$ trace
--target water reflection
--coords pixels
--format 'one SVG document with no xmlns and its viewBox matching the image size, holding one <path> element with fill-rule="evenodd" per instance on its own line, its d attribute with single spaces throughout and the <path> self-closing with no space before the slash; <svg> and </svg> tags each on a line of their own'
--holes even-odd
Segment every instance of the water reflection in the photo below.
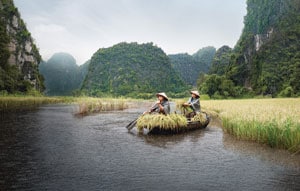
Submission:
<svg viewBox="0 0 300 191">
<path fill-rule="evenodd" d="M 273 149 L 266 145 L 262 145 L 254 142 L 238 140 L 230 135 L 224 133 L 223 138 L 223 143 L 225 148 L 233 151 L 239 153 L 243 154 L 247 156 L 256 156 L 260 158 L 261 160 L 266 161 L 271 161 L 276 164 L 281 165 L 292 166 L 292 167 L 300 169 L 300 155 L 294 155 L 294 154 L 289 152 L 289 151 L 278 149 Z"/>
<path fill-rule="evenodd" d="M 145 143 L 156 147 L 167 148 L 186 141 L 196 143 L 204 136 L 206 130 L 204 129 L 200 129 L 202 130 L 199 130 L 188 132 L 178 134 L 170 135 L 150 135 L 142 133 L 136 133 L 128 132 L 132 135 L 136 136 L 144 141 Z"/>
<path fill-rule="evenodd" d="M 36 111 L 31 111 L 27 113 L 21 112 L 1 115 L 0 142 L 0 182 L 0 190 L 9 190 L 12 188 L 19 189 L 26 185 L 21 186 L 20 188 L 18 182 L 25 180 L 27 176 L 33 175 L 31 169 L 34 168 L 35 161 L 31 161 L 31 156 L 37 151 L 32 147 L 36 142 L 37 138 L 36 136 L 36 132 L 38 128 L 36 125 L 37 120 L 33 119 L 28 122 L 28 117 L 36 114 Z M 26 182 L 27 186 L 30 187 L 30 182 Z M 26 172 L 25 177 L 23 172 Z"/>
</svg>

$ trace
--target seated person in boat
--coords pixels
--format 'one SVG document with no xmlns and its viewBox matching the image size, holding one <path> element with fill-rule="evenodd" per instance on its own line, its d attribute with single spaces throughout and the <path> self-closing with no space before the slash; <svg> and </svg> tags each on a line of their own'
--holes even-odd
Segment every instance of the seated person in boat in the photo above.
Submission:
<svg viewBox="0 0 300 191">
<path fill-rule="evenodd" d="M 184 107 L 188 107 L 192 109 L 192 112 L 186 114 L 187 119 L 188 118 L 191 118 L 201 111 L 200 100 L 200 95 L 198 91 L 193 91 L 189 92 L 191 93 L 191 98 L 188 100 L 189 101 L 183 104 Z"/>
<path fill-rule="evenodd" d="M 168 99 L 169 99 L 165 93 L 163 92 L 159 93 L 156 94 L 156 95 L 158 99 L 158 101 L 151 107 L 149 111 L 144 112 L 144 114 L 149 113 L 153 113 L 166 114 L 164 115 L 170 114 L 170 105 Z"/>
</svg>

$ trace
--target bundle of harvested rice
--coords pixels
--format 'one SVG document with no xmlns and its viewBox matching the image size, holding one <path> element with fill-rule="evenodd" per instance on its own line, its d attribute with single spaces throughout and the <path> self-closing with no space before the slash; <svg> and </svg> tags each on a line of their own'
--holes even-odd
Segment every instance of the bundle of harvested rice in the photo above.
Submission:
<svg viewBox="0 0 300 191">
<path fill-rule="evenodd" d="M 176 114 L 165 115 L 157 114 L 148 114 L 146 115 L 142 115 L 137 121 L 137 127 L 139 131 L 142 131 L 144 127 L 145 128 L 149 130 L 151 130 L 158 127 L 162 129 L 169 130 L 173 130 L 175 131 L 181 128 L 183 128 L 187 126 L 187 120 L 184 116 Z"/>
<path fill-rule="evenodd" d="M 205 123 L 207 121 L 207 117 L 205 113 L 202 112 L 197 114 L 192 118 L 191 117 L 191 121 L 200 121 L 201 123 Z"/>
</svg>

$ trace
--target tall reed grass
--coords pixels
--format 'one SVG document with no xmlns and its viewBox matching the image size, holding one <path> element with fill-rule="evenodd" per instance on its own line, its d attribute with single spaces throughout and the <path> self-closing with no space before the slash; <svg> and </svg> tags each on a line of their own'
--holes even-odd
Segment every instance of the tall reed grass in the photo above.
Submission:
<svg viewBox="0 0 300 191">
<path fill-rule="evenodd" d="M 118 110 L 122 110 L 128 108 L 128 104 L 126 103 L 130 100 L 121 99 L 107 98 L 79 98 L 75 101 L 77 102 L 79 106 L 79 110 L 78 114 L 84 115 L 92 113 L 96 113 L 106 111 Z"/>
<path fill-rule="evenodd" d="M 0 99 L 0 112 L 10 112 L 26 110 L 30 110 L 35 108 L 43 104 L 48 104 L 65 102 L 66 100 L 62 98 L 50 97 L 37 97 L 27 96 L 23 97 L 19 96 L 4 96 L 6 97 L 1 96 Z"/>
<path fill-rule="evenodd" d="M 122 110 L 127 108 L 128 106 L 127 102 L 131 100 L 109 98 L 99 98 L 81 97 L 77 98 L 73 97 L 46 97 L 42 96 L 38 97 L 28 96 L 0 96 L 0 112 L 9 112 L 24 111 L 31 110 L 39 106 L 44 104 L 48 104 L 67 103 L 78 104 L 79 108 L 78 114 L 84 114 L 82 115 L 93 113 L 105 111 L 118 110 Z"/>
<path fill-rule="evenodd" d="M 299 154 L 300 150 L 300 99 L 294 98 L 290 99 L 261 99 L 239 100 L 219 100 L 201 101 L 201 106 L 208 110 L 213 110 L 218 112 L 223 122 L 223 127 L 224 131 L 235 136 L 239 139 L 255 141 L 259 143 L 267 144 L 272 147 L 283 148 Z"/>
</svg>

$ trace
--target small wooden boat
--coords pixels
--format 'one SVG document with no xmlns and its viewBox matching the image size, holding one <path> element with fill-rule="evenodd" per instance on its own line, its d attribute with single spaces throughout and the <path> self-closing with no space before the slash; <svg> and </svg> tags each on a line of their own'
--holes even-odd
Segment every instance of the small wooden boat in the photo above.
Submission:
<svg viewBox="0 0 300 191">
<path fill-rule="evenodd" d="M 174 134 L 181 133 L 189 131 L 193 131 L 194 130 L 206 128 L 209 123 L 210 120 L 209 119 L 204 123 L 199 122 L 201 121 L 192 121 L 188 122 L 188 123 L 187 127 L 182 127 L 174 129 L 166 129 L 158 127 L 155 127 L 150 130 L 149 130 L 148 134 Z"/>
<path fill-rule="evenodd" d="M 181 133 L 189 131 L 193 131 L 194 130 L 206 128 L 209 123 L 211 119 L 210 118 L 207 114 L 208 113 L 204 113 L 206 117 L 206 119 L 201 121 L 193 121 L 189 120 L 187 121 L 187 125 L 183 127 L 169 128 L 163 128 L 159 126 L 152 127 L 151 129 L 148 129 L 148 134 L 174 134 Z M 148 128 L 143 128 L 146 129 Z"/>
</svg>

